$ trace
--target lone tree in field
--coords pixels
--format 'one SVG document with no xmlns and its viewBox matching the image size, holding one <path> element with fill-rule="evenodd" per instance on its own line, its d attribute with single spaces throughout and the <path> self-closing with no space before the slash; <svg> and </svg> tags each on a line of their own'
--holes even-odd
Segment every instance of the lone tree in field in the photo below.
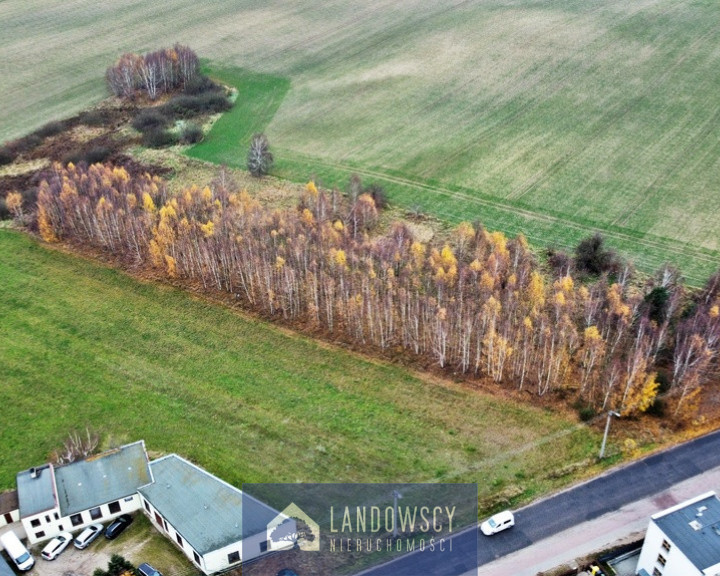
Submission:
<svg viewBox="0 0 720 576">
<path fill-rule="evenodd" d="M 604 244 L 604 238 L 598 232 L 592 236 L 586 238 L 581 241 L 576 248 L 575 253 L 575 264 L 578 271 L 588 274 L 596 276 L 606 272 L 611 272 L 615 271 L 619 268 L 619 264 L 617 256 L 614 251 L 605 249 Z"/>
<path fill-rule="evenodd" d="M 253 136 L 247 158 L 247 166 L 250 173 L 254 176 L 259 178 L 268 174 L 274 160 L 270 148 L 269 142 L 266 136 L 261 133 L 257 133 Z"/>
</svg>

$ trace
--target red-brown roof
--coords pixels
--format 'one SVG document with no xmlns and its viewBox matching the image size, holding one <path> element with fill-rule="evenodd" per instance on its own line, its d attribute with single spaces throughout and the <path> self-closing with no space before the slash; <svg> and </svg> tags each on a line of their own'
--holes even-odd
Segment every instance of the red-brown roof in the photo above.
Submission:
<svg viewBox="0 0 720 576">
<path fill-rule="evenodd" d="M 16 490 L 0 493 L 0 514 L 10 513 L 19 509 L 18 494 Z"/>
</svg>

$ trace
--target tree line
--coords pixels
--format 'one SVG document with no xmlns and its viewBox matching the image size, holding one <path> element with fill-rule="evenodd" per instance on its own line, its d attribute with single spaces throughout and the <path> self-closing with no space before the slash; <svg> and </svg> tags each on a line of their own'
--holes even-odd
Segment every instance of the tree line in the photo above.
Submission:
<svg viewBox="0 0 720 576">
<path fill-rule="evenodd" d="M 87 167 L 55 165 L 51 176 L 40 184 L 35 226 L 45 240 L 84 243 L 163 271 L 168 277 L 198 280 L 209 290 L 227 291 L 253 310 L 357 346 L 407 354 L 451 372 L 481 378 L 541 396 L 557 393 L 591 411 L 614 409 L 630 416 L 650 409 L 662 394 L 666 413 L 680 419 L 693 414 L 701 400 L 711 398 L 718 370 L 720 339 L 720 273 L 713 276 L 701 292 L 689 296 L 677 272 L 667 266 L 640 288 L 631 286 L 629 274 L 604 275 L 592 282 L 580 282 L 568 272 L 551 278 L 543 274 L 523 235 L 511 239 L 467 222 L 457 226 L 446 243 L 435 245 L 417 240 L 407 226 L 397 221 L 386 234 L 370 234 L 379 216 L 374 198 L 356 182 L 349 195 L 319 190 L 312 181 L 305 188 L 297 209 L 270 210 L 235 185 L 224 171 L 205 188 L 193 186 L 171 196 L 161 179 L 147 175 L 131 176 L 122 168 L 98 164 Z"/>
</svg>

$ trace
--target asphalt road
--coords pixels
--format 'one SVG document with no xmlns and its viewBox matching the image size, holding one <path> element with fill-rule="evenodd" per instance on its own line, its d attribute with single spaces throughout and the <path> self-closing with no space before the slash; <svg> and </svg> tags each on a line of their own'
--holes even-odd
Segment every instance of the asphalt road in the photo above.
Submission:
<svg viewBox="0 0 720 576">
<path fill-rule="evenodd" d="M 409 554 L 387 564 L 363 573 L 364 576 L 457 576 L 551 536 L 620 508 L 625 505 L 661 492 L 676 484 L 720 465 L 720 430 L 692 441 L 608 472 L 596 478 L 533 504 L 515 512 L 516 527 L 491 537 L 485 537 L 475 528 L 456 536 L 453 543 L 453 553 L 450 557 L 428 551 Z M 474 539 L 477 543 L 477 558 L 473 566 Z"/>
</svg>

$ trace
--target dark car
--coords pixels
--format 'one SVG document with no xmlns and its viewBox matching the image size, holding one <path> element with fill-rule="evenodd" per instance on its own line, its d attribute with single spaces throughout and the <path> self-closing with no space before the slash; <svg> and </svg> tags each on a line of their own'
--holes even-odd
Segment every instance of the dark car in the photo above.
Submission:
<svg viewBox="0 0 720 576">
<path fill-rule="evenodd" d="M 281 569 L 277 574 L 277 576 L 298 576 L 295 572 L 289 569 Z"/>
<path fill-rule="evenodd" d="M 130 525 L 133 520 L 131 516 L 127 514 L 123 514 L 117 518 L 108 526 L 105 532 L 105 537 L 108 539 L 114 539 L 124 531 L 126 527 Z"/>
<path fill-rule="evenodd" d="M 153 567 L 147 563 L 143 563 L 138 566 L 137 571 L 143 576 L 162 576 L 162 574 Z"/>
</svg>

